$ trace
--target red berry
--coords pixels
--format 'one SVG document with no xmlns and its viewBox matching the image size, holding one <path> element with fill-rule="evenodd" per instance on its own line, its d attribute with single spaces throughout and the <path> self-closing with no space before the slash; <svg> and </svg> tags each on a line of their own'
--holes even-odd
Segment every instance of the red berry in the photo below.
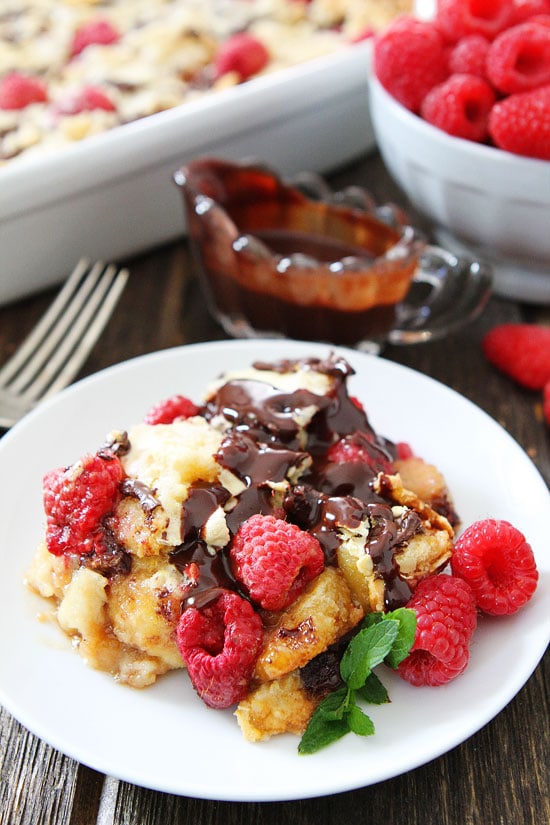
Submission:
<svg viewBox="0 0 550 825">
<path fill-rule="evenodd" d="M 324 565 L 323 549 L 315 537 L 295 525 L 269 515 L 256 514 L 243 523 L 233 538 L 230 554 L 235 577 L 246 586 L 252 600 L 267 610 L 279 611 L 290 605 L 304 589 L 307 583 L 322 572 Z"/>
<path fill-rule="evenodd" d="M 487 76 L 492 83 L 501 93 L 510 94 L 531 90 L 550 83 L 550 27 L 527 22 L 511 28 L 499 35 L 491 45 L 487 58 Z"/>
<path fill-rule="evenodd" d="M 512 25 L 523 22 L 535 16 L 550 14 L 550 0 L 516 0 L 514 8 L 514 12 L 512 21 Z"/>
<path fill-rule="evenodd" d="M 409 16 L 402 16 L 395 21 L 374 41 L 374 69 L 377 77 L 386 90 L 404 106 L 414 112 L 418 112 L 422 101 L 429 90 L 446 78 L 448 74 L 447 55 L 442 38 L 431 23 L 417 20 Z"/>
<path fill-rule="evenodd" d="M 426 96 L 421 107 L 421 115 L 428 122 L 451 135 L 478 142 L 484 141 L 488 133 L 488 118 L 495 100 L 494 92 L 487 82 L 475 75 L 461 74 L 454 74 L 442 83 L 432 89 Z"/>
<path fill-rule="evenodd" d="M 118 498 L 118 486 L 124 475 L 120 460 L 110 453 L 105 453 L 86 456 L 67 468 L 59 468 L 48 473 L 43 480 L 44 506 L 47 521 L 46 530 L 46 542 L 48 550 L 55 555 L 67 553 L 85 554 L 93 552 L 103 552 L 103 534 L 102 519 L 112 511 Z"/>
<path fill-rule="evenodd" d="M 550 328 L 535 324 L 508 323 L 499 325 L 491 329 L 484 337 L 482 343 L 483 351 L 486 357 L 493 365 L 523 386 L 535 390 L 541 390 L 550 380 Z"/>
<path fill-rule="evenodd" d="M 46 84 L 38 78 L 25 75 L 14 71 L 4 76 L 0 81 L 0 109 L 5 110 L 17 110 L 22 109 L 33 103 L 45 102 L 48 98 Z"/>
<path fill-rule="evenodd" d="M 71 57 L 81 53 L 86 48 L 91 45 L 107 45 L 115 43 L 120 40 L 120 35 L 118 31 L 108 20 L 101 19 L 97 19 L 89 22 L 78 28 L 74 35 L 70 51 Z"/>
<path fill-rule="evenodd" d="M 177 419 L 185 419 L 197 415 L 199 411 L 199 407 L 191 400 L 181 395 L 176 395 L 161 401 L 152 407 L 146 414 L 144 418 L 144 423 L 151 425 L 164 424 L 170 424 Z"/>
<path fill-rule="evenodd" d="M 550 425 L 550 381 L 545 384 L 543 391 L 543 414 L 546 422 L 549 427 Z"/>
<path fill-rule="evenodd" d="M 397 442 L 396 446 L 397 458 L 400 460 L 408 459 L 409 458 L 414 457 L 414 452 L 411 446 L 408 442 Z"/>
<path fill-rule="evenodd" d="M 112 101 L 103 90 L 98 87 L 92 86 L 87 86 L 74 95 L 66 98 L 58 102 L 55 107 L 55 111 L 59 114 L 64 115 L 74 115 L 86 111 L 90 111 L 100 109 L 107 111 L 115 111 L 116 107 Z"/>
<path fill-rule="evenodd" d="M 490 45 L 490 41 L 484 36 L 480 34 L 472 34 L 464 37 L 451 49 L 449 56 L 449 69 L 451 74 L 466 74 L 475 75 L 487 80 L 486 71 L 486 60 Z"/>
<path fill-rule="evenodd" d="M 231 36 L 221 45 L 215 59 L 215 69 L 216 77 L 220 77 L 230 72 L 234 72 L 238 75 L 241 82 L 260 72 L 269 62 L 269 53 L 262 41 L 250 34 L 243 32 Z"/>
<path fill-rule="evenodd" d="M 419 583 L 407 607 L 414 609 L 417 615 L 417 625 L 415 639 L 410 653 L 397 669 L 401 677 L 415 686 L 435 686 L 445 684 L 464 671 L 469 660 L 469 644 L 477 622 L 475 600 L 470 586 L 460 578 L 443 574 L 426 578 Z"/>
<path fill-rule="evenodd" d="M 510 25 L 514 17 L 514 0 L 438 0 L 435 20 L 435 24 L 449 42 L 456 42 L 466 35 L 474 34 L 481 34 L 491 40 L 501 31 Z"/>
<path fill-rule="evenodd" d="M 374 444 L 365 433 L 358 432 L 343 437 L 329 448 L 327 452 L 327 461 L 335 463 L 364 463 L 374 475 L 380 472 L 392 472 L 392 467 L 385 452 Z"/>
<path fill-rule="evenodd" d="M 261 619 L 248 602 L 235 593 L 224 591 L 216 600 L 201 608 L 189 607 L 182 614 L 177 627 L 177 642 L 180 653 L 186 665 L 194 688 L 207 705 L 214 708 L 226 708 L 239 701 L 247 694 L 256 659 L 262 642 L 263 632 Z"/>
<path fill-rule="evenodd" d="M 490 135 L 497 147 L 515 154 L 550 161 L 550 84 L 531 91 L 512 95 L 496 103 L 491 112 L 488 126 Z"/>
<path fill-rule="evenodd" d="M 537 587 L 538 573 L 533 553 L 523 534 L 507 521 L 491 519 L 476 522 L 466 529 L 456 542 L 451 562 L 453 574 L 462 578 L 471 586 L 479 609 L 491 615 L 508 615 L 514 613 L 530 599 Z"/>
</svg>

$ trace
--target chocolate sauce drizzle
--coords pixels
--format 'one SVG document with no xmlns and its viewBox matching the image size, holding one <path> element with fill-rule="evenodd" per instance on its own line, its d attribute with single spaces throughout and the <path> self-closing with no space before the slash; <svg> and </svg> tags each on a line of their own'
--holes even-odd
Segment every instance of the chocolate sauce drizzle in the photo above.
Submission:
<svg viewBox="0 0 550 825">
<path fill-rule="evenodd" d="M 208 546 L 203 531 L 204 526 L 219 505 L 224 508 L 230 536 L 253 513 L 271 514 L 288 520 L 315 535 L 321 543 L 327 564 L 335 564 L 343 526 L 355 530 L 366 518 L 370 527 L 366 548 L 372 559 L 376 573 L 385 582 L 386 608 L 392 609 L 408 602 L 411 592 L 394 561 L 394 549 L 412 536 L 421 526 L 417 513 L 406 511 L 405 517 L 396 517 L 387 502 L 373 491 L 372 482 L 380 470 L 386 469 L 395 455 L 394 445 L 377 434 L 372 428 L 364 411 L 349 397 L 346 383 L 353 370 L 345 359 L 330 356 L 328 360 L 312 359 L 253 364 L 256 369 L 285 373 L 298 369 L 318 371 L 333 378 L 333 388 L 323 397 L 305 389 L 285 393 L 262 380 L 241 379 L 231 380 L 222 385 L 203 407 L 200 413 L 209 421 L 222 417 L 231 427 L 221 444 L 216 457 L 219 464 L 237 478 L 243 490 L 232 497 L 224 487 L 195 485 L 183 505 L 182 526 L 182 543 L 171 552 L 171 560 L 186 576 L 189 582 L 186 604 L 203 605 L 214 599 L 223 587 L 243 592 L 232 573 L 228 555 L 229 542 L 224 548 L 216 550 Z M 344 435 L 358 440 L 369 455 L 368 463 L 336 463 L 327 461 L 327 450 Z M 285 494 L 281 493 L 280 485 L 300 471 L 299 484 L 287 484 Z M 304 411 L 309 415 L 309 423 L 302 427 Z"/>
</svg>

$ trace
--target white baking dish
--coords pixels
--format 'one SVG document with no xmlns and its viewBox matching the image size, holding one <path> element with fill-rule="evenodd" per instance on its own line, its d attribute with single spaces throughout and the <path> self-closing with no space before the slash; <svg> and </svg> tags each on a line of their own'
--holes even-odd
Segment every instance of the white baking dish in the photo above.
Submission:
<svg viewBox="0 0 550 825">
<path fill-rule="evenodd" d="M 171 178 L 176 169 L 195 155 L 216 154 L 235 159 L 253 156 L 270 163 L 284 175 L 303 170 L 327 172 L 375 147 L 368 111 L 367 89 L 371 44 L 367 42 L 251 81 L 115 129 L 53 153 L 17 161 L 0 168 L 0 304 L 12 301 L 61 281 L 81 256 L 116 261 L 180 236 L 184 231 L 181 198 Z"/>
</svg>

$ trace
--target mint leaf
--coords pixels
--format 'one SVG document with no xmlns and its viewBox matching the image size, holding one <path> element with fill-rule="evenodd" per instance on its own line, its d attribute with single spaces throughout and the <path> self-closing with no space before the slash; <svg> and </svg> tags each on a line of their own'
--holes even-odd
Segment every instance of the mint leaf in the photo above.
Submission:
<svg viewBox="0 0 550 825">
<path fill-rule="evenodd" d="M 314 712 L 311 718 L 298 746 L 298 754 L 312 754 L 340 739 L 350 731 L 347 713 L 343 719 L 327 719 L 324 715 L 320 704 Z"/>
<path fill-rule="evenodd" d="M 374 724 L 368 715 L 363 712 L 357 705 L 353 705 L 350 709 L 348 715 L 347 720 L 351 731 L 358 735 L 365 736 L 369 736 L 374 734 L 375 730 Z"/>
<path fill-rule="evenodd" d="M 329 721 L 341 720 L 349 709 L 350 699 L 350 690 L 344 686 L 327 695 L 322 701 L 315 711 L 326 720 Z"/>
<path fill-rule="evenodd" d="M 416 630 L 416 614 L 414 610 L 407 608 L 399 608 L 387 614 L 385 619 L 397 621 L 399 625 L 398 633 L 391 649 L 385 660 L 386 664 L 395 669 L 406 657 L 409 653 L 415 638 Z"/>
<path fill-rule="evenodd" d="M 390 701 L 389 696 L 385 687 L 375 673 L 371 673 L 368 677 L 363 686 L 357 690 L 357 695 L 366 702 L 372 704 L 384 704 Z"/>
<path fill-rule="evenodd" d="M 357 689 L 364 684 L 372 669 L 382 662 L 390 652 L 398 633 L 399 625 L 398 621 L 381 621 L 369 627 L 363 629 L 353 637 L 345 651 L 340 664 L 341 678 L 353 689 Z"/>
</svg>

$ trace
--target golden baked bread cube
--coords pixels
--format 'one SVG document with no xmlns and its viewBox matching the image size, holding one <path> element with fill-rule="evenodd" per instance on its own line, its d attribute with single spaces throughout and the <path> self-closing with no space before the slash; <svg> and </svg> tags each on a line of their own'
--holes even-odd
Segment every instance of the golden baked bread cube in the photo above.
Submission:
<svg viewBox="0 0 550 825">
<path fill-rule="evenodd" d="M 355 600 L 342 573 L 336 568 L 328 567 L 311 582 L 301 596 L 281 614 L 276 625 L 267 632 L 263 647 L 256 663 L 254 678 L 259 681 L 267 681 L 276 679 L 301 667 L 352 628 L 363 618 L 364 611 Z"/>
</svg>

